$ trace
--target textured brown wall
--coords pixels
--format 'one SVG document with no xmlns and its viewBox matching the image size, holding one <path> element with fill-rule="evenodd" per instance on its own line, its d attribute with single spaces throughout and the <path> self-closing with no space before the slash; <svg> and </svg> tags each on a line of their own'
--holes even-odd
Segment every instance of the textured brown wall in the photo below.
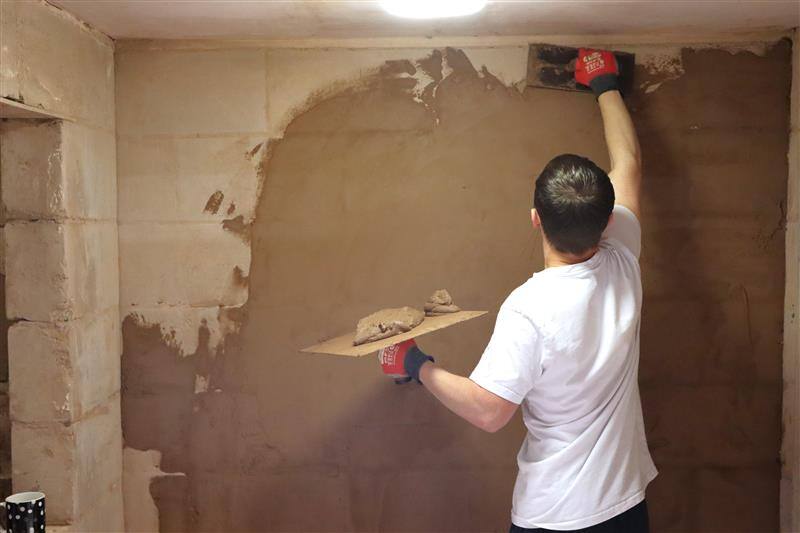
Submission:
<svg viewBox="0 0 800 533">
<path fill-rule="evenodd" d="M 447 50 L 447 62 L 454 70 L 420 106 L 407 97 L 414 80 L 394 75 L 412 69 L 406 62 L 391 62 L 365 86 L 323 100 L 291 122 L 283 139 L 270 147 L 256 220 L 243 237 L 251 239 L 253 260 L 241 330 L 217 356 L 202 352 L 183 358 L 163 340 L 159 328 L 124 321 L 123 426 L 126 447 L 162 451 L 161 470 L 187 475 L 156 478 L 151 485 L 163 531 L 506 531 L 517 452 L 524 433 L 518 418 L 497 434 L 485 434 L 450 414 L 418 385 L 398 387 L 381 376 L 374 358 L 350 359 L 297 353 L 298 348 L 351 328 L 357 318 L 380 306 L 421 304 L 433 289 L 446 286 L 464 308 L 496 310 L 507 293 L 542 266 L 540 242 L 528 222 L 533 176 L 552 156 L 569 150 L 607 164 L 598 108 L 590 95 L 507 88 L 485 72 L 480 76 L 460 51 Z M 783 293 L 783 214 L 785 202 L 790 47 L 782 42 L 762 56 L 713 50 L 682 52 L 685 73 L 650 94 L 635 94 L 630 100 L 645 156 L 643 277 L 645 286 L 641 378 L 645 417 L 654 457 L 661 473 L 649 493 L 654 531 L 771 531 L 777 529 L 779 472 L 781 324 Z M 426 337 L 421 344 L 447 368 L 465 375 L 477 362 L 493 327 L 488 317 Z M 434 53 L 424 67 L 435 78 L 442 70 L 440 53 Z M 210 377 L 209 393 L 195 394 L 195 374 Z"/>
</svg>

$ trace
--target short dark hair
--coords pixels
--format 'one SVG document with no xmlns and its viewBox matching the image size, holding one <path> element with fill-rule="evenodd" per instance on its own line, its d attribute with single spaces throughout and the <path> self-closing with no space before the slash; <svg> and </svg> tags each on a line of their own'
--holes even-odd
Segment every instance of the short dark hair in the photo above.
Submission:
<svg viewBox="0 0 800 533">
<path fill-rule="evenodd" d="M 615 200 L 615 195 L 609 176 L 590 159 L 572 154 L 562 154 L 552 159 L 545 167 L 536 180 L 534 199 L 534 206 L 540 218 L 545 235 L 554 248 L 562 253 L 581 254 L 597 245 L 612 213 Z"/>
</svg>

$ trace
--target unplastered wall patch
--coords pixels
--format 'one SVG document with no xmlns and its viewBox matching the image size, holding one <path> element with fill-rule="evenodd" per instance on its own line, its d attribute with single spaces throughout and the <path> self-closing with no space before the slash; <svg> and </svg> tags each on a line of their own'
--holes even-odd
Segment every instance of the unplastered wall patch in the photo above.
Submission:
<svg viewBox="0 0 800 533">
<path fill-rule="evenodd" d="M 518 46 L 514 47 L 479 47 L 462 49 L 481 76 L 484 68 L 505 85 L 520 87 L 527 77 L 528 46 Z"/>
<path fill-rule="evenodd" d="M 122 224 L 168 220 L 186 222 L 221 221 L 241 214 L 251 220 L 255 209 L 259 183 L 263 179 L 261 170 L 268 143 L 263 134 L 235 134 L 222 136 L 178 136 L 166 138 L 155 136 L 122 136 L 118 142 L 119 198 L 120 220 Z"/>
<path fill-rule="evenodd" d="M 150 493 L 150 485 L 153 479 L 166 476 L 186 476 L 182 473 L 168 473 L 160 470 L 161 454 L 158 450 L 140 450 L 129 447 L 123 447 L 123 490 L 125 498 L 125 523 L 127 531 L 136 532 L 152 532 L 159 531 L 159 520 L 158 509 Z"/>
<path fill-rule="evenodd" d="M 266 51 L 267 115 L 271 138 L 282 138 L 285 129 L 294 117 L 308 109 L 314 102 L 341 91 L 356 86 L 366 77 L 377 72 L 386 61 L 399 60 L 424 56 L 430 50 L 420 49 L 397 49 L 393 50 L 377 49 L 276 49 Z"/>
</svg>

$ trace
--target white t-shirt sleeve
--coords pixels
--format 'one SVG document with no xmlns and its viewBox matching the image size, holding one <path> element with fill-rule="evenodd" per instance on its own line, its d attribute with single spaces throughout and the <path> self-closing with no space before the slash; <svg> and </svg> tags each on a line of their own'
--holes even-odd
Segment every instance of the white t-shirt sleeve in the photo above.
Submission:
<svg viewBox="0 0 800 533">
<path fill-rule="evenodd" d="M 629 208 L 616 204 L 613 210 L 613 217 L 609 223 L 603 235 L 604 240 L 616 241 L 626 248 L 638 259 L 641 251 L 641 227 L 635 214 Z"/>
<path fill-rule="evenodd" d="M 535 381 L 541 374 L 539 335 L 531 320 L 517 311 L 503 306 L 499 311 L 493 335 L 478 364 L 469 378 L 483 388 L 513 403 L 520 404 L 531 389 Z"/>
</svg>

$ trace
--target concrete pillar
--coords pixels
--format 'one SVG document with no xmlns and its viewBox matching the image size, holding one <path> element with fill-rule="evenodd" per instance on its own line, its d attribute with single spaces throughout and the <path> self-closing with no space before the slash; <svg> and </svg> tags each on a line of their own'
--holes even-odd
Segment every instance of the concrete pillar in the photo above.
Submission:
<svg viewBox="0 0 800 533">
<path fill-rule="evenodd" d="M 76 531 L 119 531 L 124 530 L 121 493 L 120 354 L 118 255 L 116 219 L 115 150 L 113 133 L 72 123 L 56 121 L 8 120 L 0 124 L 0 171 L 3 177 L 2 196 L 8 219 L 5 226 L 6 312 L 15 321 L 9 330 L 9 390 L 13 491 L 41 490 L 48 495 L 48 523 Z"/>
<path fill-rule="evenodd" d="M 13 491 L 42 489 L 48 497 L 48 528 L 57 531 L 122 531 L 120 388 L 120 341 L 117 217 L 114 42 L 66 12 L 42 0 L 3 0 L 0 6 L 0 96 L 26 104 L 60 120 L 38 121 L 11 120 L 0 122 L 0 167 L 5 227 L 8 274 L 5 278 L 7 313 L 14 322 L 9 329 L 8 379 Z M 0 387 L 0 437 L 4 436 L 2 413 L 4 389 Z M 0 438 L 0 450 L 9 448 Z"/>
</svg>

